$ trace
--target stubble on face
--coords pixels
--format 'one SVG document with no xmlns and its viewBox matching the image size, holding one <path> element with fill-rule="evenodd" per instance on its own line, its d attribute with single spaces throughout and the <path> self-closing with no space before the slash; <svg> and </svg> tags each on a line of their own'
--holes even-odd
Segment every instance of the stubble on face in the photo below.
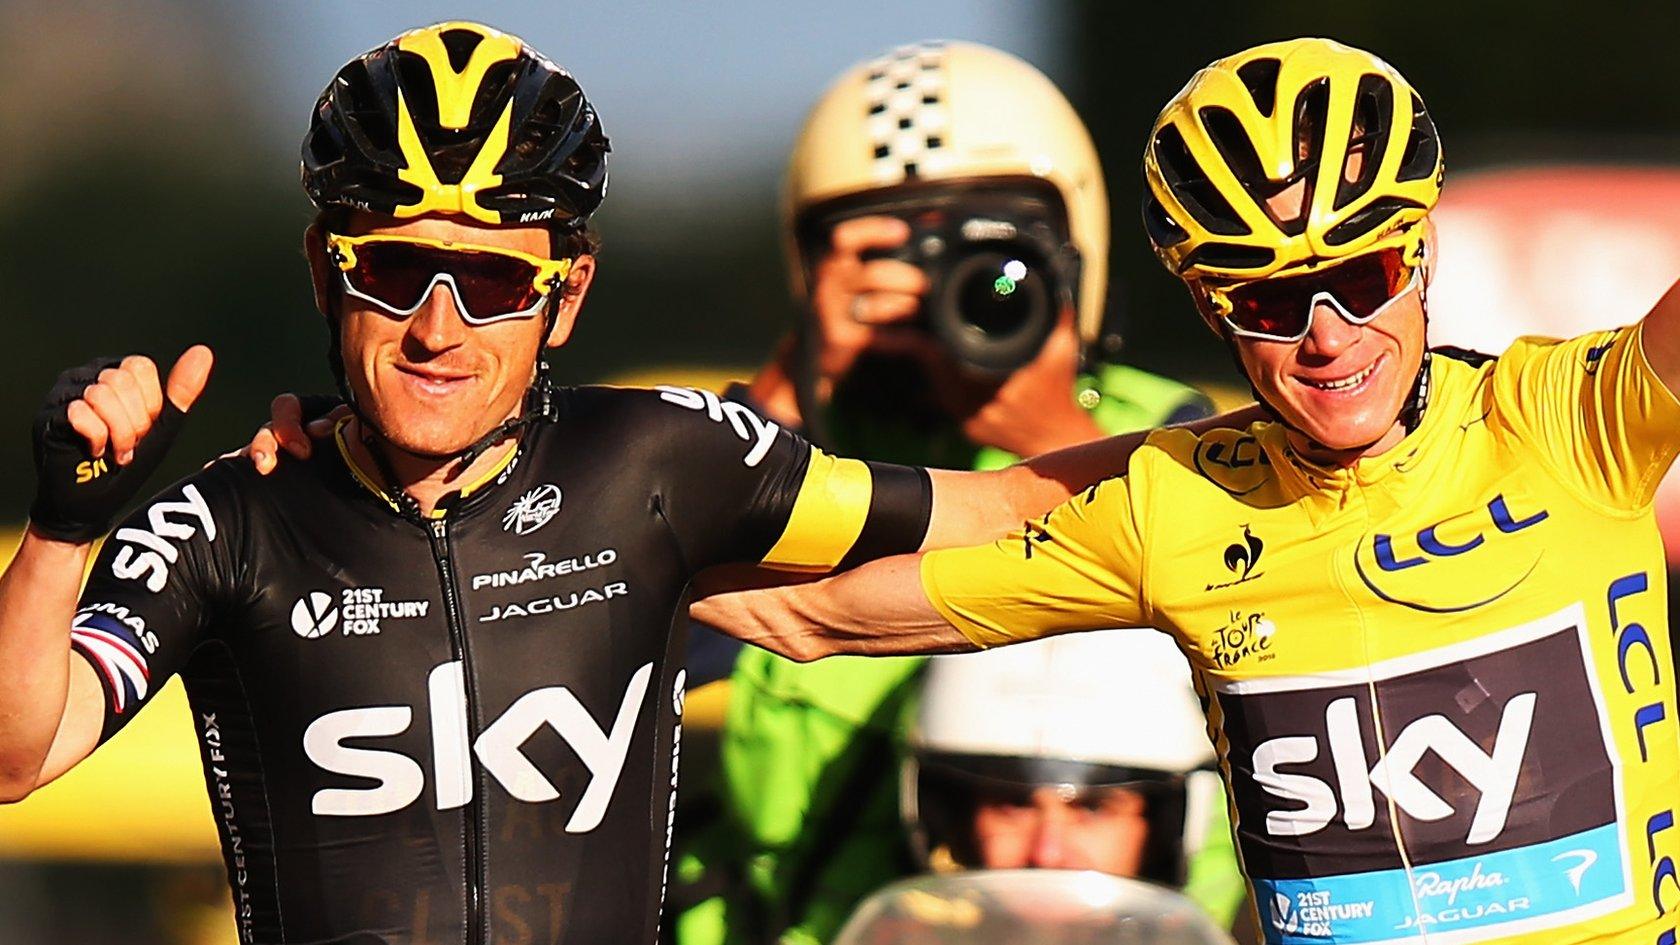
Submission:
<svg viewBox="0 0 1680 945">
<path fill-rule="evenodd" d="M 1289 424 L 1292 444 L 1308 458 L 1326 465 L 1349 465 L 1359 459 L 1391 450 L 1406 434 L 1399 417 L 1415 384 L 1424 349 L 1424 315 L 1420 293 L 1415 288 L 1402 294 L 1375 319 L 1364 325 L 1352 325 L 1327 305 L 1318 305 L 1308 337 L 1299 342 L 1277 342 L 1240 338 L 1235 339 L 1239 355 L 1257 392 Z"/>
<path fill-rule="evenodd" d="M 462 320 L 449 287 L 439 283 L 415 313 L 398 317 L 373 304 L 347 296 L 339 328 L 348 379 L 359 405 L 394 447 L 419 456 L 450 456 L 462 452 L 489 431 L 517 414 L 534 372 L 545 320 L 542 314 L 475 327 Z M 472 225 L 441 218 L 422 219 L 356 228 L 359 233 L 386 233 L 510 248 L 535 255 L 548 255 L 549 234 L 538 227 L 503 228 Z"/>
</svg>

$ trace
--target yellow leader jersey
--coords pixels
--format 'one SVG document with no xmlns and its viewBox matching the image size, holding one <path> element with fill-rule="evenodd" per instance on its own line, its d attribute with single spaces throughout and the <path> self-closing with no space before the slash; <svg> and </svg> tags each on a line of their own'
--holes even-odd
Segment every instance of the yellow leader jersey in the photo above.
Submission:
<svg viewBox="0 0 1680 945">
<path fill-rule="evenodd" d="M 1651 371 L 1634 327 L 1563 341 L 1521 339 L 1503 356 L 1479 364 L 1438 353 L 1431 358 L 1429 404 L 1422 423 L 1393 450 L 1343 469 L 1318 468 L 1294 452 L 1276 423 L 1196 437 L 1185 430 L 1157 431 L 1132 458 L 1127 475 L 1100 483 L 998 544 L 927 554 L 921 575 L 928 597 L 946 618 L 982 647 L 1086 628 L 1153 626 L 1171 632 L 1193 666 L 1233 801 L 1233 822 L 1268 942 L 1675 942 L 1680 754 L 1660 540 L 1650 506 L 1656 485 L 1680 448 L 1680 404 Z"/>
</svg>

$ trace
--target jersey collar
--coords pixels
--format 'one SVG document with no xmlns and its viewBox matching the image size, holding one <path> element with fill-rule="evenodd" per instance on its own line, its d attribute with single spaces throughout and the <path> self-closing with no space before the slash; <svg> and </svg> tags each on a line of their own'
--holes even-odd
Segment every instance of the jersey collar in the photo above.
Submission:
<svg viewBox="0 0 1680 945">
<path fill-rule="evenodd" d="M 521 452 L 524 437 L 495 464 L 462 488 L 444 496 L 428 517 L 433 520 L 444 519 L 452 509 L 457 508 L 470 496 L 500 479 Z M 366 469 L 357 461 L 349 447 L 346 430 L 351 418 L 346 417 L 339 420 L 333 431 L 334 442 L 345 465 L 357 483 L 395 512 L 401 514 L 401 507 L 386 490 L 379 485 L 378 477 L 370 470 Z"/>
<path fill-rule="evenodd" d="M 1394 448 L 1376 456 L 1365 457 L 1346 467 L 1323 466 L 1305 458 L 1289 445 L 1286 428 L 1280 423 L 1270 423 L 1259 437 L 1288 491 L 1303 500 L 1318 519 L 1354 505 L 1383 505 L 1383 512 L 1415 499 L 1430 486 L 1435 473 L 1449 461 L 1450 442 L 1467 429 L 1466 419 L 1478 370 L 1450 357 L 1431 357 L 1429 366 L 1430 402 L 1419 423 Z"/>
</svg>

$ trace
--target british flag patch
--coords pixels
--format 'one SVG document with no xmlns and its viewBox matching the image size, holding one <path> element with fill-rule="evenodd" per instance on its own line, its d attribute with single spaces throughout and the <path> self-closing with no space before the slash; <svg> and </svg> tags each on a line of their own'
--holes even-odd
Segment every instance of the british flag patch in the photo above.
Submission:
<svg viewBox="0 0 1680 945">
<path fill-rule="evenodd" d="M 71 636 L 72 645 L 84 655 L 105 678 L 111 697 L 114 711 L 119 714 L 144 700 L 148 692 L 150 675 L 144 647 L 136 631 L 111 614 L 94 610 L 84 610 L 77 613 L 72 625 Z"/>
</svg>

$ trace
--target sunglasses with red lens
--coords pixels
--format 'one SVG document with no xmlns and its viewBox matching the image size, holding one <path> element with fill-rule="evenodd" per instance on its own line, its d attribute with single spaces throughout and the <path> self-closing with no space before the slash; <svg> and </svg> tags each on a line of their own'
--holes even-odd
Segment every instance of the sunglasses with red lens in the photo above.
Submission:
<svg viewBox="0 0 1680 945">
<path fill-rule="evenodd" d="M 328 233 L 327 242 L 330 257 L 340 270 L 347 293 L 375 304 L 395 316 L 407 316 L 417 310 L 440 282 L 449 287 L 462 320 L 475 326 L 535 315 L 555 288 L 562 284 L 574 265 L 574 259 L 548 259 L 505 248 L 450 241 L 380 234 L 352 237 Z"/>
<path fill-rule="evenodd" d="M 1300 342 L 1311 330 L 1314 309 L 1322 302 L 1331 306 L 1350 324 L 1365 325 L 1380 315 L 1392 302 L 1407 291 L 1418 278 L 1419 268 L 1408 264 L 1401 249 L 1395 248 L 1356 256 L 1311 274 L 1267 278 L 1223 287 L 1203 286 L 1203 302 L 1211 305 L 1234 336 L 1282 342 Z"/>
</svg>

